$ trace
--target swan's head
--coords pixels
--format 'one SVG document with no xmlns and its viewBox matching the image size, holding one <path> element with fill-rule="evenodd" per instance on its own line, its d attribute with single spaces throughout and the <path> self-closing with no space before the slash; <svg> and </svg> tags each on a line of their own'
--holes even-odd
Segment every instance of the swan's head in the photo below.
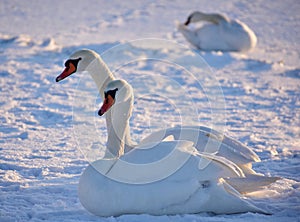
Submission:
<svg viewBox="0 0 300 222">
<path fill-rule="evenodd" d="M 77 72 L 81 72 L 85 70 L 93 61 L 99 57 L 99 55 L 95 52 L 91 50 L 85 49 L 81 50 L 79 50 L 72 54 L 69 58 L 65 63 L 65 68 L 63 72 L 56 78 L 56 82 L 58 82 L 73 74 Z"/>
<path fill-rule="evenodd" d="M 133 99 L 133 91 L 131 86 L 124 80 L 114 80 L 109 83 L 108 84 L 104 92 L 104 101 L 98 113 L 99 116 L 101 116 L 109 110 L 114 106 L 127 102 L 131 103 Z"/>
</svg>

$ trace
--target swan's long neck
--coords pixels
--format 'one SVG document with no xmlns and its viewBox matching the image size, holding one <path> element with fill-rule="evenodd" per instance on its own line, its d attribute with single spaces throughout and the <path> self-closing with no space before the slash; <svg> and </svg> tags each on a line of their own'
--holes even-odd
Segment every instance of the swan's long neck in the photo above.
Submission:
<svg viewBox="0 0 300 222">
<path fill-rule="evenodd" d="M 119 157 L 124 154 L 124 151 L 128 149 L 132 149 L 134 146 L 132 142 L 130 134 L 130 130 L 129 119 L 131 115 L 133 103 L 133 96 L 130 96 L 127 101 L 114 105 L 106 114 L 106 122 L 108 134 L 107 147 L 105 155 L 105 158 L 112 158 Z M 114 80 L 112 73 L 104 62 L 100 57 L 96 57 L 95 60 L 90 63 L 86 69 L 91 75 L 98 88 L 102 101 L 104 98 L 104 91 L 108 83 Z"/>
<path fill-rule="evenodd" d="M 88 66 L 86 69 L 86 71 L 88 71 L 92 77 L 97 86 L 98 89 L 101 97 L 103 100 L 104 96 L 104 90 L 107 85 L 110 81 L 114 80 L 114 78 L 111 72 L 107 66 L 104 62 L 100 57 L 96 57 Z"/>
<path fill-rule="evenodd" d="M 129 119 L 131 114 L 132 105 L 128 103 L 126 108 L 126 103 L 122 103 L 123 107 L 119 107 L 122 105 L 118 105 L 119 108 L 113 108 L 106 113 L 106 122 L 108 133 L 107 148 L 105 156 L 107 158 L 111 158 L 118 157 L 124 154 L 124 150 L 128 148 L 128 147 L 132 147 L 132 143 L 130 135 Z M 104 99 L 104 91 L 108 83 L 114 80 L 113 75 L 107 66 L 104 62 L 100 57 L 96 57 L 95 60 L 90 63 L 86 69 L 90 74 L 96 84 L 102 100 Z M 128 113 L 120 113 L 119 109 L 122 110 Z M 114 118 L 111 117 L 114 116 Z"/>
<path fill-rule="evenodd" d="M 228 18 L 223 15 L 219 14 L 210 14 L 202 13 L 198 13 L 195 17 L 195 22 L 200 21 L 204 21 L 211 22 L 215 24 L 219 24 L 220 22 L 224 22 L 228 21 Z"/>
<path fill-rule="evenodd" d="M 132 107 L 132 100 L 131 98 L 127 101 L 119 104 L 115 104 L 106 114 L 106 118 L 108 134 L 107 147 L 105 158 L 113 158 L 122 156 L 126 150 L 132 149 L 134 146 L 131 139 L 130 133 L 130 129 L 129 120 L 131 115 Z"/>
</svg>

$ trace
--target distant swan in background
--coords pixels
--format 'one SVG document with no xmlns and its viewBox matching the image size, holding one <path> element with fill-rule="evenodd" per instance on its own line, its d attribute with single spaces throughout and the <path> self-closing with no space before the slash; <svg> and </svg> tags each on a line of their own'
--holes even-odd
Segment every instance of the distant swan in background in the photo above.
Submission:
<svg viewBox="0 0 300 222">
<path fill-rule="evenodd" d="M 238 20 L 230 19 L 224 15 L 218 14 L 208 14 L 196 11 L 192 13 L 184 24 L 178 24 L 177 29 L 182 33 L 186 40 L 199 49 L 207 51 L 214 51 L 212 50 L 221 51 L 247 51 L 255 47 L 257 42 L 257 38 L 254 32 L 244 23 Z M 193 30 L 187 26 L 191 23 L 196 23 L 199 22 L 207 22 L 200 27 Z"/>
<path fill-rule="evenodd" d="M 116 216 L 124 214 L 135 214 L 144 213 L 156 215 L 161 215 L 206 212 L 223 213 L 237 213 L 250 211 L 266 213 L 248 202 L 241 194 L 255 191 L 277 180 L 278 178 L 264 176 L 253 171 L 251 162 L 261 160 L 251 149 L 237 141 L 206 127 L 174 127 L 153 133 L 144 139 L 138 146 L 132 143 L 130 135 L 129 119 L 131 115 L 133 104 L 133 91 L 130 85 L 124 80 L 115 80 L 114 76 L 101 58 L 96 52 L 87 49 L 74 52 L 65 63 L 65 70 L 55 79 L 58 82 L 75 73 L 86 71 L 91 75 L 97 86 L 104 103 L 99 111 L 99 115 L 105 114 L 108 133 L 106 156 L 110 159 L 100 159 L 90 164 L 82 174 L 79 184 L 79 198 L 84 207 L 91 212 L 100 216 Z M 169 169 L 173 170 L 174 166 L 169 164 L 177 161 L 179 157 L 188 157 L 183 165 L 176 169 L 167 177 L 149 181 L 154 176 L 158 176 Z M 212 145 L 219 146 L 218 152 L 207 153 L 205 149 L 209 139 Z M 170 152 L 175 153 L 175 158 L 163 166 L 155 163 L 163 163 Z M 167 136 L 174 136 L 172 141 L 163 141 Z M 127 153 L 123 152 L 129 147 L 132 151 Z M 200 162 L 206 165 L 202 168 L 198 167 Z"/>
</svg>

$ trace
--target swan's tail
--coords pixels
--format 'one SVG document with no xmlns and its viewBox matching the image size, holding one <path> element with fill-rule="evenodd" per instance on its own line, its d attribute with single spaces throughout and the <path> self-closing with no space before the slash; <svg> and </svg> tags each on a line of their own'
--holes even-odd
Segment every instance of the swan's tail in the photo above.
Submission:
<svg viewBox="0 0 300 222">
<path fill-rule="evenodd" d="M 247 199 L 242 198 L 239 192 L 240 191 L 235 190 L 235 188 L 230 184 L 222 178 L 218 181 L 223 185 L 223 188 L 230 194 L 238 198 L 242 201 L 242 203 L 234 202 L 240 205 L 235 206 L 238 207 L 245 207 L 246 210 L 250 212 L 255 212 L 264 214 L 269 215 L 273 214 L 272 213 L 258 207 L 257 207 Z"/>
<path fill-rule="evenodd" d="M 269 185 L 280 179 L 279 177 L 267 177 L 262 175 L 252 174 L 250 175 L 246 175 L 246 177 L 244 178 L 227 178 L 225 179 L 228 184 L 229 184 L 240 193 L 244 194 L 260 190 L 264 187 Z"/>
</svg>

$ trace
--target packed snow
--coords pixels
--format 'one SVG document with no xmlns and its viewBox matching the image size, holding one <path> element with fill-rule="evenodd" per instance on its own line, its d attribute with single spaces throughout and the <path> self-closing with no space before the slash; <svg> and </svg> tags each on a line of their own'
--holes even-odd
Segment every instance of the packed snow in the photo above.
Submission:
<svg viewBox="0 0 300 222">
<path fill-rule="evenodd" d="M 296 1 L 262 1 L 258 0 L 243 2 L 235 0 L 227 1 L 174 1 L 170 2 L 156 1 L 105 1 L 91 0 L 85 1 L 57 0 L 33 1 L 1 0 L 0 5 L 0 123 L 0 221 L 208 221 L 298 221 L 300 216 L 299 150 L 300 142 L 300 70 L 299 61 L 300 3 Z M 59 83 L 54 80 L 62 72 L 64 62 L 73 52 L 82 48 L 89 48 L 99 53 L 117 77 L 126 79 L 136 90 L 133 114 L 130 123 L 133 137 L 137 142 L 157 129 L 175 126 L 183 122 L 198 125 L 214 126 L 252 148 L 263 161 L 253 164 L 256 172 L 283 178 L 260 192 L 253 193 L 248 197 L 255 205 L 271 211 L 272 215 L 249 213 L 230 215 L 214 215 L 210 213 L 156 216 L 148 215 L 125 215 L 107 218 L 91 215 L 79 202 L 77 190 L 80 176 L 89 163 L 103 156 L 107 136 L 105 119 L 96 115 L 102 102 L 90 75 L 74 75 Z M 194 49 L 176 29 L 176 22 L 184 22 L 189 14 L 197 10 L 222 13 L 245 22 L 257 34 L 258 42 L 256 48 L 249 52 L 242 53 L 206 52 Z M 221 106 L 211 103 L 216 87 L 222 91 Z M 168 42 L 178 47 L 169 47 L 161 42 Z M 190 73 L 197 74 L 197 81 L 191 77 Z M 259 198 L 263 192 L 265 198 Z"/>
</svg>

